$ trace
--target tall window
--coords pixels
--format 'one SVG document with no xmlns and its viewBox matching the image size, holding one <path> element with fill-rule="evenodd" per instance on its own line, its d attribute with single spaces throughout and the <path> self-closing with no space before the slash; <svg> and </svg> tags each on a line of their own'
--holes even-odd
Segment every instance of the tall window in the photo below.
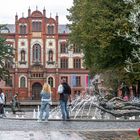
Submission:
<svg viewBox="0 0 140 140">
<path fill-rule="evenodd" d="M 81 86 L 81 77 L 80 76 L 76 76 L 76 86 Z"/>
<path fill-rule="evenodd" d="M 25 85 L 25 81 L 26 83 L 25 77 L 21 77 L 20 80 L 20 87 L 23 87 L 24 89 Z"/>
<path fill-rule="evenodd" d="M 49 50 L 48 55 L 48 61 L 51 62 L 53 61 L 53 51 L 51 50 Z"/>
<path fill-rule="evenodd" d="M 33 62 L 41 62 L 41 46 L 39 44 L 35 44 L 34 46 L 33 44 Z"/>
<path fill-rule="evenodd" d="M 38 21 L 34 21 L 33 23 L 32 21 L 32 31 L 35 32 L 41 32 L 42 30 L 41 26 L 42 28 L 42 23 Z"/>
<path fill-rule="evenodd" d="M 60 45 L 60 53 L 68 53 L 68 47 L 66 42 L 61 42 Z"/>
<path fill-rule="evenodd" d="M 12 61 L 8 60 L 5 60 L 5 68 L 9 69 L 12 68 L 13 68 L 13 66 Z"/>
<path fill-rule="evenodd" d="M 50 77 L 48 78 L 48 82 L 52 88 L 54 86 L 53 83 L 53 79 L 54 78 Z"/>
<path fill-rule="evenodd" d="M 5 80 L 5 85 L 7 86 L 11 86 L 12 88 L 12 77 L 10 76 L 11 77 Z"/>
<path fill-rule="evenodd" d="M 73 53 L 81 53 L 81 49 L 78 47 L 74 46 L 73 49 Z"/>
<path fill-rule="evenodd" d="M 26 34 L 26 25 L 20 25 L 20 34 Z"/>
<path fill-rule="evenodd" d="M 81 67 L 81 59 L 79 58 L 74 58 L 73 61 L 73 68 L 77 68 L 80 69 Z"/>
<path fill-rule="evenodd" d="M 23 49 L 21 52 L 21 61 L 24 62 L 25 62 L 25 51 Z"/>
<path fill-rule="evenodd" d="M 61 58 L 60 63 L 60 67 L 66 69 L 68 68 L 68 58 Z"/>
<path fill-rule="evenodd" d="M 47 30 L 48 30 L 48 34 L 54 34 L 54 26 L 52 25 L 48 25 Z"/>
</svg>

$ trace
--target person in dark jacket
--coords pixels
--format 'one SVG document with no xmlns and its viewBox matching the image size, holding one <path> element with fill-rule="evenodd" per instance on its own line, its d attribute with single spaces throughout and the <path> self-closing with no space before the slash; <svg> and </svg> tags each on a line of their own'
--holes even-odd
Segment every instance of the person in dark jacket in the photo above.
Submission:
<svg viewBox="0 0 140 140">
<path fill-rule="evenodd" d="M 17 93 L 12 97 L 12 101 L 11 108 L 14 115 L 17 111 L 21 110 L 20 109 L 20 103 L 18 99 L 18 93 Z"/>
<path fill-rule="evenodd" d="M 68 104 L 67 106 L 68 102 L 68 99 L 70 103 L 71 101 L 71 89 L 67 82 L 66 83 L 66 79 L 62 78 L 64 79 L 61 79 L 61 83 L 58 87 L 58 93 L 60 96 L 60 100 L 59 98 L 60 102 L 60 106 L 62 115 L 62 118 L 65 122 L 65 120 L 69 120 L 70 118 L 68 108 Z"/>
</svg>

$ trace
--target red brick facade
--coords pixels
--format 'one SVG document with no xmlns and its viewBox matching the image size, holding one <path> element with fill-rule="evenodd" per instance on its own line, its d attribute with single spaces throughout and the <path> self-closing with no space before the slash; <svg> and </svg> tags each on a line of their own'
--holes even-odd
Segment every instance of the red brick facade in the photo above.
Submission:
<svg viewBox="0 0 140 140">
<path fill-rule="evenodd" d="M 47 81 L 47 82 L 51 83 L 52 87 L 53 95 L 53 101 L 58 101 L 57 88 L 61 77 L 67 77 L 68 83 L 72 87 L 72 91 L 73 97 L 75 93 L 83 91 L 82 90 L 86 88 L 86 77 L 88 72 L 82 65 L 83 61 L 82 60 L 83 54 L 78 52 L 76 53 L 68 46 L 67 42 L 69 33 L 69 29 L 64 25 L 59 25 L 58 20 L 58 15 L 54 18 L 50 17 L 46 17 L 46 11 L 44 8 L 43 13 L 37 10 L 32 12 L 28 8 L 28 17 L 23 17 L 19 18 L 16 14 L 15 19 L 15 25 L 7 25 L 8 31 L 3 33 L 7 36 L 7 41 L 11 43 L 14 48 L 16 49 L 14 61 L 15 63 L 12 67 L 8 67 L 11 75 L 11 80 L 10 85 L 3 81 L 0 82 L 0 84 L 7 96 L 9 100 L 15 93 L 19 93 L 19 98 L 22 100 L 39 100 L 39 93 L 42 87 L 43 83 Z M 73 59 L 78 59 L 78 63 L 73 64 Z M 66 61 L 62 59 L 62 58 L 66 58 Z"/>
</svg>

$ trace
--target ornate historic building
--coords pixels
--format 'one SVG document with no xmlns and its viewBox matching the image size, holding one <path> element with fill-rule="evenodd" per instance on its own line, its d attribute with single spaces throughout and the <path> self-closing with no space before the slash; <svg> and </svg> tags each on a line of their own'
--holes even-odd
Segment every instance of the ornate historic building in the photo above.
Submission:
<svg viewBox="0 0 140 140">
<path fill-rule="evenodd" d="M 66 25 L 59 25 L 58 19 L 58 15 L 54 18 L 50 17 L 46 17 L 46 11 L 44 8 L 43 13 L 37 10 L 32 12 L 28 8 L 28 17 L 23 17 L 19 18 L 16 14 L 15 19 L 15 24 L 7 24 L 6 28 L 1 32 L 7 37 L 7 42 L 11 44 L 11 47 L 15 48 L 15 56 L 14 60 L 15 64 L 12 64 L 8 62 L 5 62 L 6 66 L 10 72 L 11 78 L 6 81 L 1 81 L 0 84 L 7 96 L 9 100 L 15 93 L 19 93 L 19 98 L 22 100 L 38 100 L 40 91 L 42 87 L 43 83 L 47 81 L 52 86 L 53 96 L 53 101 L 58 101 L 57 88 L 61 78 L 64 77 L 68 80 L 67 81 L 72 88 L 72 93 L 73 95 L 80 92 L 87 87 L 87 79 L 88 71 L 82 66 L 83 60 L 82 61 L 83 55 L 80 49 L 74 46 L 69 47 L 68 42 L 67 44 L 68 38 L 69 32 L 70 32 Z"/>
</svg>

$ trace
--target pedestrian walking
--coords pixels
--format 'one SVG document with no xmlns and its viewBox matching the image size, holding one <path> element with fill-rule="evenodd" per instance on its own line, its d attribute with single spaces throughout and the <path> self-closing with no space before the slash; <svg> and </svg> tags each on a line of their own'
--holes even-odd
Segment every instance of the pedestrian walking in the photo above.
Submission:
<svg viewBox="0 0 140 140">
<path fill-rule="evenodd" d="M 0 117 L 6 117 L 4 111 L 5 97 L 5 96 L 1 88 L 0 89 Z"/>
<path fill-rule="evenodd" d="M 14 115 L 16 112 L 16 111 L 20 111 L 20 103 L 18 99 L 18 93 L 16 93 L 12 98 L 12 105 L 11 103 L 12 107 L 12 111 Z"/>
<path fill-rule="evenodd" d="M 42 90 L 40 94 L 41 98 L 41 104 L 40 113 L 39 117 L 38 122 L 43 122 L 41 121 L 48 122 L 50 107 L 51 103 L 52 105 L 52 100 L 51 95 L 52 97 L 51 93 L 52 95 L 51 87 L 48 83 L 44 83 Z"/>
<path fill-rule="evenodd" d="M 60 100 L 59 98 L 60 102 L 60 106 L 62 115 L 62 118 L 65 122 L 65 120 L 69 120 L 70 119 L 68 107 L 68 100 L 71 104 L 71 89 L 67 82 L 66 83 L 66 79 L 64 78 L 62 78 L 61 81 L 61 83 L 58 87 L 58 91 L 57 91 L 60 96 Z"/>
</svg>

